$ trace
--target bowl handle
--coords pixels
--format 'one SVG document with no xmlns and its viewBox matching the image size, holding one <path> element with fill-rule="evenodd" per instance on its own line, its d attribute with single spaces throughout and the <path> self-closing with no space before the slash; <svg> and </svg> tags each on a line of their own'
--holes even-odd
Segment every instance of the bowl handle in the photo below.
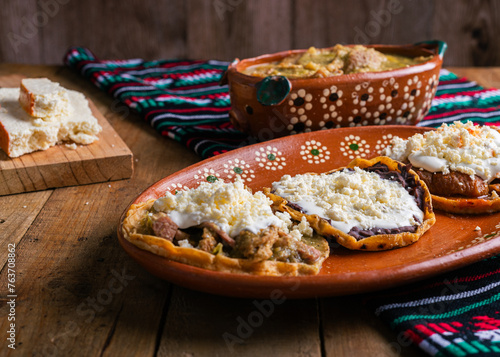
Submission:
<svg viewBox="0 0 500 357">
<path fill-rule="evenodd" d="M 428 40 L 430 41 L 426 41 L 418 42 L 413 45 L 418 46 L 431 50 L 434 50 L 435 53 L 438 54 L 441 59 L 443 59 L 444 53 L 446 52 L 447 48 L 448 47 L 446 42 L 439 40 Z"/>
<path fill-rule="evenodd" d="M 292 86 L 290 82 L 286 77 L 282 76 L 268 76 L 256 84 L 257 94 L 257 101 L 265 106 L 272 106 L 281 104 L 289 94 L 291 90 Z"/>
</svg>

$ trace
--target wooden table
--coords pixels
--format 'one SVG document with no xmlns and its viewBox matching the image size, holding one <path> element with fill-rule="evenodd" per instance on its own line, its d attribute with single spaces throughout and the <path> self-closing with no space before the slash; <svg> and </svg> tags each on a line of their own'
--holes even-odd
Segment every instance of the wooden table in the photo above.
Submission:
<svg viewBox="0 0 500 357">
<path fill-rule="evenodd" d="M 0 332 L 0 355 L 34 356 L 223 356 L 227 355 L 258 356 L 276 355 L 291 356 L 425 356 L 418 348 L 400 339 L 363 304 L 364 296 L 354 296 L 301 300 L 286 300 L 278 305 L 263 319 L 256 318 L 255 300 L 220 297 L 185 289 L 158 279 L 148 273 L 125 253 L 117 242 L 116 227 L 120 216 L 127 206 L 140 192 L 159 179 L 199 161 L 197 156 L 177 142 L 160 137 L 147 123 L 88 82 L 64 67 L 0 64 L 0 75 L 18 74 L 30 77 L 46 76 L 68 88 L 83 92 L 93 101 L 133 152 L 135 171 L 130 180 L 63 188 L 0 197 L 0 256 L 2 267 L 0 278 Z M 8 246 L 11 242 L 16 245 L 15 286 L 17 296 L 15 310 L 16 350 L 7 348 L 10 308 L 7 304 Z M 500 68 L 451 68 L 455 73 L 469 77 L 486 86 L 500 86 Z"/>
</svg>

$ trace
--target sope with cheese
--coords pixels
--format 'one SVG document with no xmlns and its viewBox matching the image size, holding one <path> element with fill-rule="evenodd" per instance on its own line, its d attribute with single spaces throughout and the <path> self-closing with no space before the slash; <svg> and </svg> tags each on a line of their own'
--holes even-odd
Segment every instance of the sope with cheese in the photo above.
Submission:
<svg viewBox="0 0 500 357">
<path fill-rule="evenodd" d="M 213 270 L 271 275 L 297 275 L 316 274 L 329 254 L 328 242 L 322 237 L 314 233 L 306 219 L 293 220 L 287 212 L 274 212 L 271 208 L 272 201 L 261 192 L 251 193 L 238 176 L 234 182 L 226 182 L 219 180 L 212 182 L 203 182 L 196 187 L 167 193 L 162 197 L 132 206 L 129 210 L 123 226 L 124 237 L 135 245 L 174 260 Z"/>
<path fill-rule="evenodd" d="M 406 139 L 394 137 L 382 153 L 394 159 L 412 164 L 421 178 L 427 185 L 432 194 L 435 207 L 448 212 L 473 214 L 495 212 L 500 211 L 500 199 L 498 195 L 500 191 L 500 134 L 496 128 L 485 126 L 475 125 L 469 121 L 465 123 L 455 122 L 450 125 L 444 124 L 437 129 L 420 134 L 416 134 Z"/>
<path fill-rule="evenodd" d="M 345 233 L 349 233 L 352 228 L 370 229 L 376 227 L 388 229 L 416 225 L 422 222 L 424 214 L 414 199 L 403 186 L 394 181 L 387 180 L 372 172 L 368 172 L 356 167 L 352 170 L 342 170 L 327 174 L 306 174 L 293 176 L 285 175 L 279 181 L 272 184 L 273 193 L 302 208 L 303 213 L 318 216 L 330 220 L 331 225 Z"/>
<path fill-rule="evenodd" d="M 346 167 L 320 174 L 312 173 L 293 176 L 286 175 L 272 184 L 271 188 L 265 188 L 264 192 L 273 202 L 273 207 L 277 210 L 289 213 L 296 221 L 305 217 L 316 232 L 337 242 L 350 249 L 363 250 L 383 250 L 405 246 L 414 242 L 434 224 L 435 218 L 430 200 L 430 194 L 425 185 L 411 168 L 387 157 L 380 157 L 369 160 L 356 159 Z"/>
</svg>

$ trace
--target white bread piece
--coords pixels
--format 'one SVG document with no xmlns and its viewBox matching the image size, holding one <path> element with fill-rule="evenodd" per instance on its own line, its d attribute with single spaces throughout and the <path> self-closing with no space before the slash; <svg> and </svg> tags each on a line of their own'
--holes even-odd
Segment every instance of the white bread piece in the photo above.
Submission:
<svg viewBox="0 0 500 357">
<path fill-rule="evenodd" d="M 24 111 L 18 100 L 20 92 L 20 88 L 0 88 L 0 147 L 11 157 L 17 157 L 30 152 L 47 149 L 63 141 L 71 141 L 80 144 L 89 144 L 98 139 L 97 135 L 102 129 L 93 115 L 83 94 L 71 90 L 67 91 L 72 114 L 64 116 L 57 116 L 57 120 L 49 117 L 50 120 L 43 120 L 39 118 L 34 118 Z"/>
<path fill-rule="evenodd" d="M 23 154 L 39 150 L 45 150 L 56 143 L 60 124 L 48 122 L 43 125 L 38 126 L 33 123 L 32 118 L 20 105 L 18 100 L 20 91 L 19 88 L 0 88 L 0 101 L 1 105 L 0 116 L 0 147 L 11 157 L 17 157 Z"/>
<path fill-rule="evenodd" d="M 70 106 L 72 109 L 70 115 L 61 118 L 61 125 L 58 134 L 58 142 L 67 141 L 87 145 L 98 139 L 97 136 L 102 129 L 97 120 L 92 114 L 91 110 L 85 97 L 82 93 L 71 90 L 67 90 L 69 99 Z"/>
<path fill-rule="evenodd" d="M 28 78 L 21 80 L 19 102 L 25 111 L 31 116 L 41 118 L 49 118 L 53 120 L 59 116 L 70 115 L 70 105 L 67 90 L 59 85 L 59 83 L 53 82 L 46 78 Z"/>
</svg>

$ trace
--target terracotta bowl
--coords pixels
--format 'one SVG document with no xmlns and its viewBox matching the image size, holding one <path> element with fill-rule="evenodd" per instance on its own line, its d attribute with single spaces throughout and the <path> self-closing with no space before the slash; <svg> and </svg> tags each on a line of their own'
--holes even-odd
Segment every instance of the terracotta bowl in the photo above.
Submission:
<svg viewBox="0 0 500 357">
<path fill-rule="evenodd" d="M 250 66 L 279 60 L 289 55 L 305 52 L 306 50 L 287 51 L 241 60 L 236 59 L 229 67 L 224 80 L 229 84 L 229 88 L 232 108 L 229 113 L 232 123 L 240 130 L 251 134 L 260 140 L 266 140 L 291 134 L 333 128 L 372 125 L 414 125 L 421 121 L 428 111 L 436 91 L 446 43 L 439 41 L 428 41 L 416 44 L 400 46 L 378 45 L 368 46 L 383 52 L 411 57 L 424 56 L 433 56 L 430 60 L 424 63 L 403 68 L 380 72 L 360 73 L 321 78 L 297 79 L 288 79 L 282 76 L 271 76 L 264 78 L 242 74 L 243 70 Z"/>
</svg>

